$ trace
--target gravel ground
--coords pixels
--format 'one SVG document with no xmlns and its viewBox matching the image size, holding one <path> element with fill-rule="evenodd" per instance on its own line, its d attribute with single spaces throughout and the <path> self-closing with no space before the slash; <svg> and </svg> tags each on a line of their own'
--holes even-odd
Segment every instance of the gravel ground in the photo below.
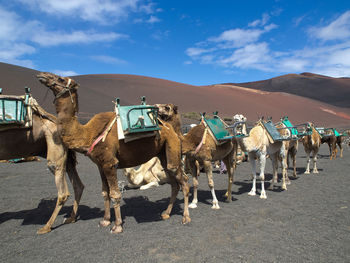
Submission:
<svg viewBox="0 0 350 263">
<path fill-rule="evenodd" d="M 161 212 L 166 208 L 170 194 L 170 186 L 166 185 L 144 191 L 129 189 L 123 194 L 122 213 L 124 224 L 124 232 L 118 235 L 109 234 L 109 228 L 102 229 L 97 226 L 103 214 L 103 200 L 101 196 L 101 184 L 96 166 L 88 159 L 82 155 L 78 156 L 78 171 L 85 185 L 85 189 L 79 210 L 79 219 L 75 224 L 63 225 L 63 219 L 70 214 L 73 202 L 72 196 L 61 211 L 55 223 L 53 231 L 44 235 L 37 235 L 36 231 L 46 223 L 55 205 L 56 191 L 53 177 L 46 168 L 46 161 L 14 164 L 0 163 L 0 241 L 0 262 L 198 262 L 292 262 L 350 262 L 350 176 L 349 172 L 350 149 L 345 147 L 343 159 L 328 160 L 328 146 L 322 144 L 318 161 L 319 174 L 304 175 L 306 160 L 303 148 L 299 148 L 297 163 L 299 177 L 291 182 L 287 191 L 281 191 L 280 182 L 274 191 L 267 190 L 268 200 L 261 200 L 258 196 L 252 197 L 247 195 L 251 187 L 249 163 L 242 163 L 236 169 L 232 203 L 225 203 L 223 198 L 227 182 L 227 176 L 214 171 L 215 188 L 221 206 L 220 210 L 211 210 L 211 195 L 208 189 L 206 175 L 201 173 L 200 179 L 198 208 L 189 210 L 192 221 L 189 225 L 181 225 L 183 205 L 183 196 L 180 192 L 170 220 L 164 221 L 160 219 Z M 267 179 L 271 178 L 271 161 L 267 163 L 266 171 Z M 118 170 L 119 180 L 125 180 Z"/>
</svg>

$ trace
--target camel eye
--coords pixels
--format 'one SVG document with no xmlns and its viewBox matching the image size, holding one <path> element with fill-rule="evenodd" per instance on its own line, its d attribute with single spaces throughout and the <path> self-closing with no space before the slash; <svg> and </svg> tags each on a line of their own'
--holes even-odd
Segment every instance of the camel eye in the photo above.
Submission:
<svg viewBox="0 0 350 263">
<path fill-rule="evenodd" d="M 59 79 L 58 77 L 59 82 L 63 83 L 64 81 L 64 79 L 60 77 Z"/>
<path fill-rule="evenodd" d="M 166 111 L 170 111 L 170 107 L 168 106 L 165 107 Z"/>
</svg>

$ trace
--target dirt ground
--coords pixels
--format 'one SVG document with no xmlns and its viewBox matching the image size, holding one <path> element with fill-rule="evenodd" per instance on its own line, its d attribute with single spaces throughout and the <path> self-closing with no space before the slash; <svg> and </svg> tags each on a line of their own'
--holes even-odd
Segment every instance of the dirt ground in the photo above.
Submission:
<svg viewBox="0 0 350 263">
<path fill-rule="evenodd" d="M 268 200 L 261 200 L 258 196 L 252 197 L 247 194 L 251 187 L 249 163 L 240 164 L 236 170 L 232 203 L 225 203 L 223 198 L 227 185 L 227 175 L 221 175 L 215 170 L 214 178 L 216 192 L 221 206 L 220 210 L 211 210 L 211 197 L 205 175 L 201 174 L 200 180 L 198 208 L 189 210 L 192 221 L 189 225 L 182 225 L 183 195 L 180 193 L 171 218 L 165 222 L 160 219 L 161 212 L 166 208 L 170 194 L 170 186 L 166 185 L 144 191 L 129 189 L 123 193 L 122 212 L 124 224 L 124 232 L 118 235 L 109 234 L 109 228 L 102 229 L 97 226 L 103 214 L 103 203 L 100 179 L 96 166 L 84 156 L 78 155 L 78 171 L 85 185 L 85 189 L 79 211 L 79 219 L 75 224 L 62 225 L 64 217 L 70 215 L 74 197 L 70 198 L 56 220 L 53 231 L 44 235 L 37 235 L 36 231 L 46 223 L 55 205 L 56 191 L 53 177 L 46 168 L 46 161 L 12 164 L 0 163 L 0 262 L 198 262 L 350 262 L 350 149 L 345 147 L 344 158 L 331 161 L 328 157 L 328 147 L 322 144 L 318 161 L 319 174 L 304 175 L 306 159 L 303 148 L 299 147 L 297 163 L 298 169 L 298 178 L 292 181 L 287 191 L 280 191 L 281 182 L 273 191 L 267 190 Z M 267 163 L 266 172 L 267 178 L 271 179 L 271 161 Z M 118 170 L 119 181 L 127 181 Z"/>
</svg>

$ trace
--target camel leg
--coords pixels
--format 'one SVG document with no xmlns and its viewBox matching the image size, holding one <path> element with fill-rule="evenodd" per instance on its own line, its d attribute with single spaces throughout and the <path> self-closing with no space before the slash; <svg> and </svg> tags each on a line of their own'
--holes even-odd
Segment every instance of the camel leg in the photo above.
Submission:
<svg viewBox="0 0 350 263">
<path fill-rule="evenodd" d="M 75 154 L 72 152 L 68 152 L 67 164 L 66 167 L 67 173 L 71 182 L 73 186 L 74 194 L 75 198 L 72 212 L 69 218 L 66 218 L 64 221 L 65 224 L 71 223 L 76 221 L 76 219 L 78 208 L 82 194 L 84 189 L 84 185 L 81 181 L 76 169 L 76 163 Z"/>
<path fill-rule="evenodd" d="M 212 204 L 213 204 L 211 208 L 214 209 L 220 209 L 217 198 L 215 193 L 213 177 L 212 172 L 212 166 L 210 161 L 204 161 L 204 167 L 207 177 L 208 181 L 208 185 L 210 189 L 212 196 L 213 199 Z"/>
<path fill-rule="evenodd" d="M 272 163 L 273 173 L 273 177 L 271 181 L 269 182 L 271 183 L 268 189 L 273 190 L 274 188 L 275 183 L 279 182 L 278 181 L 278 157 L 276 153 L 272 154 L 270 156 Z"/>
<path fill-rule="evenodd" d="M 313 173 L 318 173 L 317 164 L 317 152 L 314 152 L 313 159 Z"/>
<path fill-rule="evenodd" d="M 253 196 L 257 195 L 256 194 L 256 165 L 254 155 L 255 154 L 249 153 L 249 158 L 248 156 L 251 165 L 253 178 L 253 181 L 251 190 L 248 194 L 248 195 Z"/>
<path fill-rule="evenodd" d="M 198 198 L 197 193 L 198 195 L 197 189 L 198 191 L 198 177 L 199 176 L 195 175 L 193 177 L 193 198 L 191 204 L 188 206 L 193 209 L 196 208 L 197 208 Z"/>
<path fill-rule="evenodd" d="M 310 174 L 310 152 L 306 152 L 307 164 L 306 169 L 304 173 L 305 174 Z"/>
<path fill-rule="evenodd" d="M 231 202 L 232 200 L 232 186 L 234 179 L 234 168 L 235 164 L 234 163 L 232 154 L 230 154 L 224 158 L 223 161 L 225 164 L 227 169 L 228 177 L 228 186 L 226 194 L 225 193 L 226 198 L 226 202 Z"/>
<path fill-rule="evenodd" d="M 338 145 L 340 150 L 340 156 L 338 157 L 342 158 L 343 156 L 343 149 L 341 141 Z"/>
<path fill-rule="evenodd" d="M 110 160 L 110 161 L 103 164 L 102 169 L 108 184 L 109 190 L 109 196 L 111 201 L 112 201 L 115 214 L 115 223 L 111 229 L 110 233 L 115 234 L 117 234 L 122 232 L 123 231 L 122 224 L 122 220 L 120 207 L 121 199 L 122 195 L 119 189 L 117 177 L 116 168 L 118 164 L 118 160 L 114 158 L 108 159 L 108 155 L 103 159 L 106 160 Z M 105 202 L 105 208 L 109 209 L 109 201 Z M 105 216 L 108 215 L 110 212 L 105 211 Z M 103 219 L 110 223 L 110 220 L 106 220 L 108 217 Z M 110 219 L 110 215 L 109 214 L 109 219 Z M 107 208 L 106 204 L 108 204 Z"/>
<path fill-rule="evenodd" d="M 99 223 L 99 226 L 104 227 L 108 226 L 111 224 L 110 219 L 111 219 L 110 208 L 110 200 L 108 183 L 106 177 L 102 168 L 98 164 L 98 168 L 100 173 L 102 185 L 102 194 L 104 201 L 104 214 L 103 221 L 102 219 Z"/>
<path fill-rule="evenodd" d="M 287 170 L 287 163 L 286 158 L 282 158 L 281 162 L 282 164 L 282 188 L 283 190 L 287 190 L 287 186 L 285 185 L 290 184 L 290 181 L 288 177 Z"/>
<path fill-rule="evenodd" d="M 197 208 L 198 198 L 198 173 L 197 168 L 195 163 L 195 159 L 186 158 L 186 162 L 190 170 L 191 175 L 192 173 L 193 183 L 193 198 L 191 204 L 188 206 L 193 209 L 196 208 Z"/>
<path fill-rule="evenodd" d="M 68 187 L 65 175 L 66 169 L 67 153 L 63 146 L 55 143 L 52 133 L 49 131 L 45 133 L 45 137 L 47 142 L 47 164 L 50 171 L 54 174 L 56 187 L 58 192 L 57 200 L 55 208 L 50 218 L 44 227 L 40 228 L 37 232 L 37 234 L 42 234 L 50 232 L 53 224 L 59 212 L 68 198 L 70 194 L 69 193 Z"/>
<path fill-rule="evenodd" d="M 180 189 L 180 187 L 178 183 L 176 181 L 174 177 L 175 176 L 169 176 L 170 180 L 171 190 L 171 195 L 170 200 L 168 206 L 166 210 L 162 212 L 161 216 L 163 220 L 169 219 L 170 218 L 170 214 L 172 210 L 174 204 L 178 193 Z"/>
<path fill-rule="evenodd" d="M 158 187 L 159 185 L 159 183 L 157 182 L 151 182 L 145 185 L 142 185 L 140 188 L 140 190 L 144 190 L 154 187 Z"/>
<path fill-rule="evenodd" d="M 44 227 L 40 228 L 37 232 L 37 234 L 43 234 L 47 233 L 51 231 L 51 228 L 59 212 L 67 200 L 69 196 L 68 188 L 65 176 L 65 172 L 64 165 L 59 165 L 57 166 L 51 163 L 49 167 L 49 170 L 54 174 L 55 178 L 55 182 L 58 193 L 58 195 L 56 205 L 54 210 L 50 218 Z"/>
<path fill-rule="evenodd" d="M 291 152 L 292 159 L 293 163 L 293 174 L 294 178 L 297 178 L 296 163 L 296 158 L 298 146 L 297 142 L 296 145 L 292 148 L 290 152 Z"/>
<path fill-rule="evenodd" d="M 182 168 L 178 169 L 178 175 L 176 178 L 178 182 L 181 186 L 184 197 L 184 209 L 182 223 L 185 224 L 192 222 L 189 214 L 189 186 L 187 176 L 183 176 L 182 169 L 180 169 Z"/>
<path fill-rule="evenodd" d="M 332 146 L 331 142 L 328 142 L 329 149 L 330 155 L 329 153 L 330 159 L 331 161 L 333 157 L 333 153 Z"/>
<path fill-rule="evenodd" d="M 261 153 L 260 156 L 260 171 L 261 187 L 261 192 L 260 197 L 261 199 L 265 199 L 267 198 L 265 189 L 264 184 L 264 180 L 265 178 L 264 173 L 266 162 L 266 153 Z"/>
</svg>

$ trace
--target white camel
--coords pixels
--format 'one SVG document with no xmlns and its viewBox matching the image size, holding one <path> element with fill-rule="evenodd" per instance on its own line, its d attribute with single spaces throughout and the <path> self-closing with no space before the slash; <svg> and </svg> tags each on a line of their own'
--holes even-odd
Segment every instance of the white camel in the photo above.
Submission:
<svg viewBox="0 0 350 263">
<path fill-rule="evenodd" d="M 133 168 L 124 168 L 124 174 L 129 182 L 128 187 L 133 188 L 140 188 L 140 190 L 144 190 L 164 184 L 168 182 L 168 178 L 160 162 L 159 158 L 155 157 L 143 164 L 137 169 Z"/>
<path fill-rule="evenodd" d="M 252 196 L 256 196 L 256 166 L 255 159 L 259 159 L 260 165 L 260 170 L 261 188 L 260 199 L 266 199 L 267 197 L 264 184 L 265 177 L 264 170 L 265 172 L 266 157 L 268 154 L 272 161 L 273 173 L 273 177 L 277 179 L 277 170 L 278 158 L 282 158 L 282 189 L 286 189 L 286 179 L 285 181 L 287 165 L 286 164 L 286 158 L 285 154 L 284 145 L 281 141 L 277 141 L 273 142 L 271 138 L 262 123 L 262 120 L 259 120 L 255 126 L 251 130 L 248 137 L 241 137 L 237 138 L 238 143 L 244 152 L 248 152 L 248 158 L 251 164 L 253 176 L 253 182 L 251 190 L 248 194 Z M 233 117 L 235 122 L 246 122 L 246 118 L 242 115 L 238 114 Z M 278 180 L 273 179 L 270 188 L 274 188 L 274 183 Z M 244 123 L 243 126 L 243 132 L 246 133 L 246 128 Z"/>
</svg>

